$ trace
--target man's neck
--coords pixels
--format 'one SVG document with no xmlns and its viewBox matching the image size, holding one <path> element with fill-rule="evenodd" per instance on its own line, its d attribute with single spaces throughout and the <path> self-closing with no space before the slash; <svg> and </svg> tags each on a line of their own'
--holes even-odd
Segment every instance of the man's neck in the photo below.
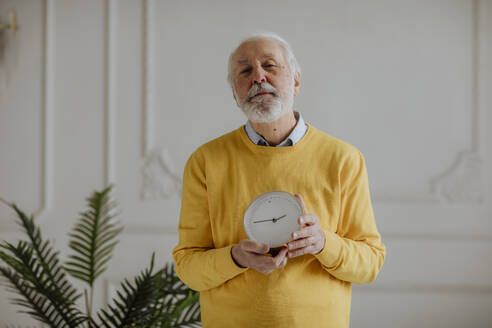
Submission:
<svg viewBox="0 0 492 328">
<path fill-rule="evenodd" d="M 295 116 L 293 111 L 291 111 L 275 121 L 270 123 L 260 123 L 250 122 L 251 127 L 267 141 L 270 145 L 275 146 L 284 140 L 292 131 L 295 127 L 297 123 Z"/>
</svg>

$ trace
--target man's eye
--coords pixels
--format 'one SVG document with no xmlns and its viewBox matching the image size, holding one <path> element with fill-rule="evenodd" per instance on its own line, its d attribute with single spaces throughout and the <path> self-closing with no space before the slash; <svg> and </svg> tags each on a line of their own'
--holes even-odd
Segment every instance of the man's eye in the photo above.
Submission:
<svg viewBox="0 0 492 328">
<path fill-rule="evenodd" d="M 241 73 L 247 73 L 251 71 L 251 68 L 249 68 L 242 70 Z"/>
</svg>

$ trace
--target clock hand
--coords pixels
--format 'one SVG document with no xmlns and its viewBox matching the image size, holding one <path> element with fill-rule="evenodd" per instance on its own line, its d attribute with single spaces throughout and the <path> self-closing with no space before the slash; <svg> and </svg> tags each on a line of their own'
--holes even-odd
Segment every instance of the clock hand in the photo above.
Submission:
<svg viewBox="0 0 492 328">
<path fill-rule="evenodd" d="M 273 218 L 272 221 L 275 223 L 279 220 L 285 217 L 286 215 L 286 214 L 277 218 Z"/>
<path fill-rule="evenodd" d="M 285 217 L 287 215 L 284 215 L 277 218 L 273 218 L 271 219 L 261 220 L 253 221 L 253 223 L 257 223 L 264 222 L 273 221 L 271 222 L 275 223 L 279 220 Z"/>
<path fill-rule="evenodd" d="M 263 220 L 253 221 L 253 223 L 258 223 L 262 222 L 273 221 L 273 219 L 265 219 L 267 220 Z"/>
</svg>

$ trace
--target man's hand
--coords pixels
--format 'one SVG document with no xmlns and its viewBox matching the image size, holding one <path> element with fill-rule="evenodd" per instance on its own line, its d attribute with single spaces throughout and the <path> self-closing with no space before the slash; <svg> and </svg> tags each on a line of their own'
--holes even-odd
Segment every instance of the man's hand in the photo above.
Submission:
<svg viewBox="0 0 492 328">
<path fill-rule="evenodd" d="M 298 221 L 301 226 L 301 230 L 292 233 L 292 241 L 288 243 L 288 257 L 291 258 L 301 256 L 307 254 L 318 254 L 324 248 L 325 242 L 325 236 L 319 224 L 319 219 L 315 214 L 309 213 L 303 200 L 300 194 L 295 195 L 302 205 L 304 214 L 299 217 Z"/>
<path fill-rule="evenodd" d="M 244 267 L 250 267 L 264 274 L 268 274 L 274 270 L 285 266 L 287 262 L 287 248 L 283 247 L 275 257 L 266 256 L 265 254 L 269 251 L 269 246 L 265 244 L 246 239 L 241 241 L 231 249 L 231 255 L 236 263 Z"/>
</svg>

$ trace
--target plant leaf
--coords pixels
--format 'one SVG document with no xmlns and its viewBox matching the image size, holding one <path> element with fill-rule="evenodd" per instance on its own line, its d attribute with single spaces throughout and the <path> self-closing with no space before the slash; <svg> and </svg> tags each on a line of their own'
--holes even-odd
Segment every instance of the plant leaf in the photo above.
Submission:
<svg viewBox="0 0 492 328">
<path fill-rule="evenodd" d="M 198 301 L 199 293 L 191 290 L 182 283 L 177 276 L 172 265 L 168 265 L 153 274 L 154 259 L 153 253 L 150 267 L 141 272 L 131 284 L 127 279 L 121 285 L 121 290 L 117 291 L 117 297 L 113 300 L 115 305 L 110 305 L 107 310 L 102 310 L 97 314 L 104 328 L 129 327 L 155 328 L 162 327 L 200 327 L 200 309 Z"/>
<path fill-rule="evenodd" d="M 109 198 L 113 185 L 111 185 L 100 191 L 95 191 L 86 199 L 88 208 L 85 212 L 80 213 L 80 217 L 76 223 L 70 234 L 69 247 L 74 253 L 69 255 L 70 260 L 65 263 L 66 271 L 75 278 L 84 281 L 92 288 L 93 284 L 97 277 L 105 271 L 107 267 L 105 266 L 112 256 L 112 252 L 115 246 L 119 242 L 115 239 L 123 229 L 114 219 L 113 211 L 117 204 Z"/>
<path fill-rule="evenodd" d="M 0 199 L 17 213 L 19 225 L 23 228 L 30 241 L 20 241 L 15 245 L 5 242 L 0 247 L 5 251 L 0 251 L 0 258 L 9 268 L 3 267 L 0 272 L 9 282 L 13 290 L 20 294 L 23 298 L 15 299 L 14 303 L 31 309 L 27 312 L 45 323 L 47 319 L 52 327 L 77 327 L 87 319 L 75 306 L 75 302 L 80 296 L 77 291 L 66 279 L 63 267 L 59 265 L 58 252 L 53 251 L 50 241 L 43 241 L 39 227 L 34 223 L 34 215 L 29 217 L 14 204 Z"/>
<path fill-rule="evenodd" d="M 13 303 L 29 309 L 29 311 L 21 311 L 31 315 L 36 319 L 48 324 L 52 327 L 77 327 L 85 321 L 85 316 L 76 309 L 74 303 L 76 290 L 67 282 L 61 285 L 53 284 L 50 280 L 46 278 L 46 272 L 35 256 L 36 253 L 31 244 L 21 240 L 16 246 L 5 242 L 1 247 L 9 252 L 0 251 L 0 258 L 11 267 L 0 267 L 0 274 L 5 277 L 14 291 L 22 296 L 22 298 L 13 298 Z M 56 276 L 53 272 L 52 275 Z"/>
</svg>

